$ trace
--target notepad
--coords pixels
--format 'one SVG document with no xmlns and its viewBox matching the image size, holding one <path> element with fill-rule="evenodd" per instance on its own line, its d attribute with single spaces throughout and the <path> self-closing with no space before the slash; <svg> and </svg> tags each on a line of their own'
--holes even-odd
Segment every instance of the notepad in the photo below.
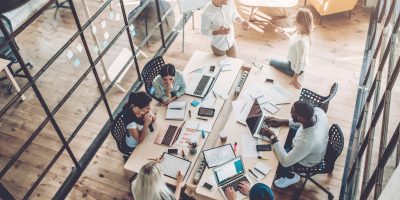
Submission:
<svg viewBox="0 0 400 200">
<path fill-rule="evenodd" d="M 271 169 L 268 165 L 262 163 L 258 163 L 254 166 L 254 170 L 252 170 L 254 173 L 258 178 L 257 180 L 260 181 L 266 176 Z"/>
<path fill-rule="evenodd" d="M 190 167 L 191 163 L 190 161 L 182 159 L 182 158 L 169 154 L 165 153 L 161 162 L 161 168 L 163 172 L 163 174 L 174 179 L 176 179 L 177 172 L 180 171 L 183 176 L 186 177 L 186 175 Z"/>
<path fill-rule="evenodd" d="M 164 118 L 171 120 L 184 120 L 186 111 L 186 101 L 174 101 L 170 103 L 167 108 L 166 117 Z"/>
</svg>

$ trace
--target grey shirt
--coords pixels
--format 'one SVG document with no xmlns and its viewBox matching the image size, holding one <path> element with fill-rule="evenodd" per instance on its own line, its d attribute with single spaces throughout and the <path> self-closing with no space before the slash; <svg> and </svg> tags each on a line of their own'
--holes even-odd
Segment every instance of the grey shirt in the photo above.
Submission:
<svg viewBox="0 0 400 200">
<path fill-rule="evenodd" d="M 176 71 L 175 75 L 173 88 L 172 88 L 171 92 L 176 94 L 175 95 L 178 97 L 182 96 L 185 92 L 186 86 L 182 73 L 178 71 Z M 155 91 L 154 95 L 158 98 L 162 100 L 164 102 L 168 100 L 169 99 L 166 95 L 166 93 L 162 80 L 162 78 L 159 74 L 153 81 L 153 86 Z"/>
</svg>

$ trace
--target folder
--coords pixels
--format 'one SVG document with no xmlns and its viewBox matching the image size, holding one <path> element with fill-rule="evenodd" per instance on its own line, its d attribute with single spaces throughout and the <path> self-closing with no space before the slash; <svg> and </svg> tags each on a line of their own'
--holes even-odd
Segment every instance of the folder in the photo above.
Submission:
<svg viewBox="0 0 400 200">
<path fill-rule="evenodd" d="M 174 101 L 170 103 L 167 108 L 166 117 L 164 117 L 168 120 L 184 120 L 186 111 L 186 106 L 187 102 L 185 101 Z"/>
</svg>

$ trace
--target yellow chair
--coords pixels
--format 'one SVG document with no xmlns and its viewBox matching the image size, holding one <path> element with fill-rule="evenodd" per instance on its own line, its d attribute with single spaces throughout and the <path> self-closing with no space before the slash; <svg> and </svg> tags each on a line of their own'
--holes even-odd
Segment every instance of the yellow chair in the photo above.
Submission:
<svg viewBox="0 0 400 200">
<path fill-rule="evenodd" d="M 357 3 L 357 0 L 309 0 L 311 4 L 321 16 L 319 24 L 321 24 L 322 18 L 324 16 L 342 12 L 349 11 L 349 18 L 351 18 L 351 12 L 354 8 Z M 307 0 L 305 0 L 304 5 L 306 5 L 307 1 Z"/>
</svg>

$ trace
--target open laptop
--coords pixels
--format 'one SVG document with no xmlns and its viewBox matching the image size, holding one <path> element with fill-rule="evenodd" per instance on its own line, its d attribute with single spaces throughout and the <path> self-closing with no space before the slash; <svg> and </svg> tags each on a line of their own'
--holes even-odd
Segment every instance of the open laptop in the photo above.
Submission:
<svg viewBox="0 0 400 200">
<path fill-rule="evenodd" d="M 172 146 L 175 143 L 179 136 L 185 123 L 185 121 L 183 121 L 183 122 L 179 127 L 177 126 L 169 125 L 167 130 L 163 129 L 162 128 L 155 139 L 154 143 L 157 144 L 168 146 Z"/>
<path fill-rule="evenodd" d="M 213 86 L 220 73 L 222 68 L 219 68 L 215 75 L 200 73 L 195 73 L 191 76 L 191 80 L 187 87 L 184 93 L 192 96 L 201 97 L 201 98 L 205 97 Z"/>
<path fill-rule="evenodd" d="M 213 168 L 213 173 L 219 190 L 222 194 L 225 200 L 227 199 L 225 194 L 225 190 L 229 187 L 231 187 L 235 190 L 237 197 L 237 199 L 243 199 L 247 197 L 241 193 L 240 193 L 238 185 L 240 182 L 245 181 L 249 182 L 250 184 L 252 183 L 250 178 L 246 175 L 246 172 L 241 156 L 239 156 L 217 167 Z"/>
<path fill-rule="evenodd" d="M 270 141 L 270 139 L 269 138 L 265 136 L 260 134 L 260 131 L 264 128 L 268 128 L 272 130 L 276 135 L 278 135 L 280 128 L 278 127 L 270 127 L 266 124 L 265 120 L 267 116 L 263 115 L 262 108 L 261 109 L 259 102 L 258 104 L 258 100 L 255 100 L 247 117 L 246 122 L 246 123 L 254 137 L 265 140 Z"/>
</svg>

